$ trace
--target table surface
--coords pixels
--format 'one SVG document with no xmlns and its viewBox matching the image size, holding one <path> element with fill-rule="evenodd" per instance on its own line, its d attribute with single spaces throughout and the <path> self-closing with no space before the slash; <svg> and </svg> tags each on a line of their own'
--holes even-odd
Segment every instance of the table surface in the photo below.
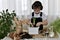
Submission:
<svg viewBox="0 0 60 40">
<path fill-rule="evenodd" d="M 38 35 L 33 35 L 33 38 L 31 39 L 20 39 L 23 40 L 60 40 L 60 34 L 56 35 L 54 35 L 56 36 L 52 38 L 44 36 L 41 36 L 41 34 L 36 34 Z M 4 38 L 4 39 L 1 40 L 11 40 L 11 38 L 7 37 Z M 59 36 L 59 37 L 58 38 L 58 36 Z"/>
<path fill-rule="evenodd" d="M 38 38 L 26 39 L 20 39 L 23 40 L 60 40 L 60 33 L 58 38 L 47 38 L 49 37 L 42 38 Z M 4 38 L 4 39 L 1 40 L 13 40 L 11 38 L 7 37 Z"/>
<path fill-rule="evenodd" d="M 38 35 L 34 35 L 33 38 L 47 38 L 45 37 L 50 38 L 48 34 L 48 37 L 46 34 L 45 36 L 42 34 L 36 34 Z M 58 36 L 59 38 L 58 33 L 54 32 L 54 34 L 53 38 L 58 38 Z"/>
</svg>

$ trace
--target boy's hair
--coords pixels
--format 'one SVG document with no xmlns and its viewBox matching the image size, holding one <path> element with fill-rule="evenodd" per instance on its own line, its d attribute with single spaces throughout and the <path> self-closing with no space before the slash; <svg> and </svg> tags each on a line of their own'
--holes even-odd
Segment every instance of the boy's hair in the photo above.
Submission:
<svg viewBox="0 0 60 40">
<path fill-rule="evenodd" d="M 40 8 L 41 11 L 43 8 L 42 3 L 39 1 L 35 1 L 32 5 L 32 9 Z"/>
</svg>

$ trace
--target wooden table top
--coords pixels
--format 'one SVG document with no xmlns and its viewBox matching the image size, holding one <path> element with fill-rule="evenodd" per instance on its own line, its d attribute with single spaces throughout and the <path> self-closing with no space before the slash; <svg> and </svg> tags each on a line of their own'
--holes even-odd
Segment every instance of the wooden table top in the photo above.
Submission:
<svg viewBox="0 0 60 40">
<path fill-rule="evenodd" d="M 31 36 L 34 38 L 46 38 L 46 36 L 45 35 L 41 34 L 36 34 Z M 54 36 L 52 37 L 47 36 L 49 38 L 58 38 L 59 37 L 57 33 L 54 33 Z"/>
</svg>

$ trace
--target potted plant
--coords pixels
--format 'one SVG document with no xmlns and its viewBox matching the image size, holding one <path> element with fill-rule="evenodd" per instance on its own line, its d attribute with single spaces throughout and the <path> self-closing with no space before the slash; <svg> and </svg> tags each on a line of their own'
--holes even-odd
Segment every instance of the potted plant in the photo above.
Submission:
<svg viewBox="0 0 60 40">
<path fill-rule="evenodd" d="M 55 37 L 53 36 L 58 37 L 60 36 L 58 36 L 60 32 L 60 18 L 57 18 L 57 19 L 50 23 L 50 28 L 49 26 L 50 31 L 49 34 L 50 32 L 50 37 Z"/>
<path fill-rule="evenodd" d="M 60 18 L 58 18 L 49 25 L 53 26 L 53 31 L 60 33 Z"/>
<path fill-rule="evenodd" d="M 12 31 L 11 29 L 11 25 L 13 25 L 12 20 L 14 20 L 14 16 L 16 16 L 16 14 L 14 10 L 13 9 L 12 13 L 9 13 L 7 8 L 6 11 L 4 10 L 1 12 L 0 13 L 1 14 L 0 17 L 0 39 L 5 38 L 3 37 L 7 36 L 8 33 Z"/>
</svg>

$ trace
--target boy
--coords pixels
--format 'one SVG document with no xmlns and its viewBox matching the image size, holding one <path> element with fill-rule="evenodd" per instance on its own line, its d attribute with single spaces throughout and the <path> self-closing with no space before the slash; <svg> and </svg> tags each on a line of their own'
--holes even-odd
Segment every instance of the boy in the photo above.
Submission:
<svg viewBox="0 0 60 40">
<path fill-rule="evenodd" d="M 43 8 L 42 3 L 40 1 L 36 1 L 32 4 L 32 8 L 34 12 L 32 12 L 32 13 L 29 18 L 30 18 L 31 22 L 34 27 L 39 27 L 39 31 L 43 30 L 43 25 L 47 25 L 48 24 L 47 20 L 47 16 L 42 12 L 41 11 Z M 34 20 L 34 19 L 35 19 L 36 20 Z M 35 21 L 35 24 L 34 22 Z"/>
</svg>

